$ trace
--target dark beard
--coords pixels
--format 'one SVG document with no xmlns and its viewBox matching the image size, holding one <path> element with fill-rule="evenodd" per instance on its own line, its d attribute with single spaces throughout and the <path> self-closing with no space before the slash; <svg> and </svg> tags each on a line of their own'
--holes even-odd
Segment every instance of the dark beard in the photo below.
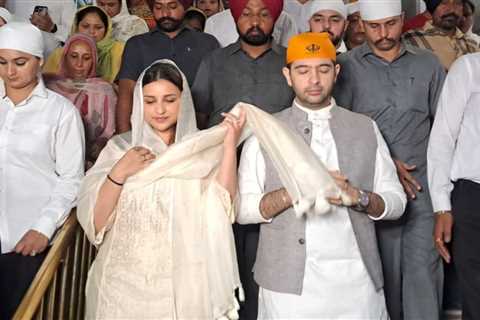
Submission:
<svg viewBox="0 0 480 320">
<path fill-rule="evenodd" d="M 164 17 L 157 20 L 156 19 L 157 26 L 161 31 L 168 32 L 173 32 L 178 30 L 182 24 L 182 20 L 178 20 L 168 17 Z"/>
<path fill-rule="evenodd" d="M 441 28 L 447 31 L 451 31 L 455 29 L 457 27 L 460 17 L 458 16 L 454 13 L 450 13 L 442 16 L 440 22 L 440 28 Z"/>
<path fill-rule="evenodd" d="M 244 41 L 246 43 L 253 46 L 260 46 L 266 44 L 270 41 L 271 37 L 271 34 L 265 34 L 260 28 L 256 27 L 252 27 L 244 34 L 238 32 L 240 36 L 240 39 Z M 257 32 L 257 34 L 252 34 L 253 32 Z"/>
</svg>

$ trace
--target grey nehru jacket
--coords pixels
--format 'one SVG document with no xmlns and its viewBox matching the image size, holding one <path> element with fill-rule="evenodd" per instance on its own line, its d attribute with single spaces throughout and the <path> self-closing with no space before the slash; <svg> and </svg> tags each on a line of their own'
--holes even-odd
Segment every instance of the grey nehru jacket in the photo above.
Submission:
<svg viewBox="0 0 480 320">
<path fill-rule="evenodd" d="M 233 106 L 239 102 L 249 103 L 257 106 L 266 112 L 273 113 L 281 111 L 291 104 L 295 95 L 288 85 L 282 73 L 282 69 L 285 65 L 285 48 L 273 43 L 271 48 L 255 59 L 252 58 L 241 49 L 240 41 L 237 42 L 226 47 L 214 51 L 203 60 L 200 66 L 192 88 L 192 94 L 196 111 L 209 116 L 208 127 L 215 125 L 222 121 L 221 113 L 230 111 Z"/>
<path fill-rule="evenodd" d="M 419 180 L 423 186 L 427 186 L 426 175 L 426 156 L 429 134 L 435 113 L 438 99 L 444 82 L 445 72 L 437 57 L 429 51 L 403 44 L 399 57 L 390 63 L 375 55 L 367 43 L 361 46 L 339 56 L 337 60 L 341 66 L 339 77 L 334 89 L 334 97 L 339 105 L 348 106 L 352 111 L 364 114 L 374 119 L 389 147 L 392 157 L 417 166 L 417 170 L 412 173 Z"/>
<path fill-rule="evenodd" d="M 302 293 L 306 259 L 306 247 L 308 240 L 305 236 L 306 228 L 306 218 L 297 219 L 294 210 L 290 208 L 273 218 L 271 223 L 261 225 L 259 243 L 254 271 L 255 280 L 262 287 L 273 291 L 300 295 Z M 354 113 L 335 105 L 331 111 L 330 128 L 337 148 L 340 171 L 348 176 L 351 183 L 364 190 L 373 190 L 377 147 L 377 141 L 372 120 L 362 115 Z M 366 214 L 349 209 L 349 215 L 363 262 L 377 290 L 383 287 L 383 280 L 382 267 L 378 249 L 374 223 Z M 298 108 L 293 107 L 278 113 L 278 118 L 283 121 L 294 131 L 301 135 L 307 144 L 311 144 L 312 124 L 307 119 L 307 114 Z M 283 187 L 274 166 L 267 154 L 263 152 L 266 167 L 265 186 L 265 194 Z"/>
</svg>

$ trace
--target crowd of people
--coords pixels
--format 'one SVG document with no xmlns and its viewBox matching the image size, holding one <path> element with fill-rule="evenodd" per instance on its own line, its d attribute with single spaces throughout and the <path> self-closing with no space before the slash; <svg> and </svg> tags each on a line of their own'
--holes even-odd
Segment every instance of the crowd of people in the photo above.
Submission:
<svg viewBox="0 0 480 320">
<path fill-rule="evenodd" d="M 462 318 L 480 320 L 480 206 L 475 200 L 480 193 L 480 155 L 475 142 L 480 133 L 480 114 L 477 110 L 480 67 L 480 37 L 473 32 L 475 5 L 471 0 L 424 0 L 426 10 L 408 20 L 399 0 L 25 0 L 0 0 L 0 320 L 11 318 L 48 253 L 55 236 L 74 206 L 86 236 L 99 251 L 87 277 L 85 314 L 87 319 L 296 319 L 441 319 L 447 304 L 443 297 L 461 295 Z M 448 286 L 454 269 L 459 289 Z"/>
</svg>

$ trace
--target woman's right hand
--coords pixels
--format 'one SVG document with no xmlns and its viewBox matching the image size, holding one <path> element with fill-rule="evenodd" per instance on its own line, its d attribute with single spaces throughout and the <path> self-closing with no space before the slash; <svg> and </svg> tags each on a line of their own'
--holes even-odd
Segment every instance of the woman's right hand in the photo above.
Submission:
<svg viewBox="0 0 480 320">
<path fill-rule="evenodd" d="M 134 175 L 147 167 L 155 160 L 156 156 L 149 149 L 142 147 L 138 146 L 132 148 L 126 152 L 124 156 L 115 164 L 110 173 L 110 177 L 114 180 L 118 182 L 123 184 L 130 176 Z"/>
</svg>

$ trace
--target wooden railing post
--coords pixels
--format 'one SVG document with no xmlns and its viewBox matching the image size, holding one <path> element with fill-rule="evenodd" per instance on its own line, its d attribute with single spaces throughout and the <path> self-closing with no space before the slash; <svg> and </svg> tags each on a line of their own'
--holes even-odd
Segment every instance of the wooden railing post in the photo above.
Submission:
<svg viewBox="0 0 480 320">
<path fill-rule="evenodd" d="M 13 318 L 15 320 L 44 319 L 83 319 L 84 313 L 84 293 L 87 274 L 95 254 L 95 250 L 88 241 L 76 219 L 76 213 L 74 209 L 54 239 L 53 244 L 43 263 L 24 297 Z"/>
</svg>

